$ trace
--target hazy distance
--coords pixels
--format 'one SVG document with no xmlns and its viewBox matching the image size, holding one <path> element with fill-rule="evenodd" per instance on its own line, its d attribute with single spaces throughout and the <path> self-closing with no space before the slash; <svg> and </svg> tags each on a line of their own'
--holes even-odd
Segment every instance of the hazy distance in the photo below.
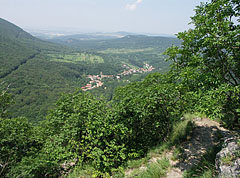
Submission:
<svg viewBox="0 0 240 178">
<path fill-rule="evenodd" d="M 72 0 L 0 0 L 0 17 L 5 19 L 29 31 L 39 30 L 56 31 L 61 31 L 79 33 L 104 32 L 111 32 L 124 31 L 138 33 L 167 34 L 172 35 L 178 32 L 186 30 L 192 26 L 187 25 L 190 21 L 190 16 L 194 16 L 194 8 L 202 2 L 207 2 L 207 0 L 150 0 Z"/>
</svg>

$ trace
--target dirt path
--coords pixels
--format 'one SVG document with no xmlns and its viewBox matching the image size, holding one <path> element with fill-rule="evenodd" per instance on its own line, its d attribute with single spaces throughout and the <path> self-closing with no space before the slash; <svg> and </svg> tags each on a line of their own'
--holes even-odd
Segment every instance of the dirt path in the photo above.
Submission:
<svg viewBox="0 0 240 178">
<path fill-rule="evenodd" d="M 162 156 L 158 157 L 153 157 L 147 162 L 152 163 L 156 162 L 159 160 L 163 159 L 164 157 L 168 159 L 170 162 L 171 167 L 166 176 L 168 178 L 182 178 L 185 170 L 189 170 L 191 168 L 199 162 L 204 154 L 211 148 L 218 144 L 220 140 L 220 136 L 224 135 L 225 136 L 229 134 L 229 131 L 221 127 L 219 123 L 205 118 L 196 118 L 193 120 L 195 124 L 195 128 L 193 130 L 191 138 L 188 140 L 179 145 L 179 146 L 182 150 L 181 161 L 179 160 L 174 161 L 172 158 L 173 158 L 174 150 L 175 148 L 169 151 L 165 152 Z M 130 176 L 134 169 L 131 169 L 124 173 L 126 178 L 133 177 L 138 177 L 136 176 Z M 139 169 L 145 170 L 147 167 L 143 164 Z"/>
<path fill-rule="evenodd" d="M 192 136 L 190 140 L 185 142 L 180 145 L 183 149 L 183 161 L 179 162 L 179 161 L 170 161 L 172 167 L 170 171 L 168 172 L 166 177 L 169 178 L 181 178 L 183 175 L 184 170 L 188 170 L 199 162 L 201 158 L 206 152 L 206 151 L 214 146 L 219 143 L 219 134 L 221 134 L 226 135 L 230 133 L 225 129 L 221 127 L 220 128 L 220 124 L 214 121 L 204 118 L 196 118 L 194 120 L 196 127 L 194 128 Z M 167 155 L 170 159 L 171 160 L 172 154 L 170 151 Z"/>
</svg>

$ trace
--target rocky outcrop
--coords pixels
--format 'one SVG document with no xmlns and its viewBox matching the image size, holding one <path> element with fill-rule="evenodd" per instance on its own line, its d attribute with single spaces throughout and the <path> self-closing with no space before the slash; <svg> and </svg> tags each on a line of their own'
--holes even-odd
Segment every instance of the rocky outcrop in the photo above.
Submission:
<svg viewBox="0 0 240 178">
<path fill-rule="evenodd" d="M 216 155 L 216 168 L 218 173 L 218 177 L 221 178 L 240 178 L 240 138 L 237 138 L 236 136 L 232 136 L 230 137 L 226 137 L 221 151 Z"/>
</svg>

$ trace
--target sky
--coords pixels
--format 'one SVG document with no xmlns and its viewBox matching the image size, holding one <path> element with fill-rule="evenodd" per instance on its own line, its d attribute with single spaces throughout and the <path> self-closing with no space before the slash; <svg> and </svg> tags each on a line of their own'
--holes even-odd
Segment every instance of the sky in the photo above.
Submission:
<svg viewBox="0 0 240 178">
<path fill-rule="evenodd" d="M 76 31 L 84 33 L 91 32 L 112 32 L 123 31 L 139 33 L 168 34 L 172 35 L 190 28 L 192 27 L 187 24 L 191 21 L 189 16 L 193 16 L 195 7 L 201 3 L 199 2 L 206 2 L 209 0 L 0 0 L 0 17 L 11 22 L 24 29 L 47 30 L 72 31 Z"/>
</svg>

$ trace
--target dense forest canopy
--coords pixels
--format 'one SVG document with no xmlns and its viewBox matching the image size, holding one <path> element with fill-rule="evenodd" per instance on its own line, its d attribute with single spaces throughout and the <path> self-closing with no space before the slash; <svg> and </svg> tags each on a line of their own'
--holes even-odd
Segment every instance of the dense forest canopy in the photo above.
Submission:
<svg viewBox="0 0 240 178">
<path fill-rule="evenodd" d="M 0 177 L 55 177 L 66 176 L 76 165 L 80 166 L 89 165 L 95 169 L 93 177 L 110 177 L 115 170 L 120 170 L 126 165 L 127 161 L 144 156 L 150 148 L 168 139 L 174 125 L 184 114 L 197 112 L 218 120 L 227 128 L 239 130 L 240 124 L 240 69 L 240 32 L 240 2 L 236 0 L 219 0 L 201 4 L 194 9 L 196 13 L 192 18 L 192 23 L 195 28 L 178 34 L 178 38 L 182 41 L 180 46 L 171 46 L 165 53 L 171 62 L 171 70 L 163 74 L 159 73 L 152 73 L 142 80 L 118 88 L 114 94 L 111 101 L 107 101 L 104 97 L 94 96 L 88 92 L 78 90 L 74 93 L 62 95 L 53 109 L 48 112 L 47 118 L 34 126 L 27 118 L 19 117 L 8 117 L 7 110 L 12 99 L 7 92 L 8 88 L 2 90 L 0 97 L 1 104 L 0 113 L 0 167 Z M 80 68 L 77 64 L 43 60 L 45 55 L 41 53 L 33 60 L 45 65 L 42 69 L 50 69 L 51 65 L 60 68 L 62 72 Z M 56 77 L 49 79 L 57 83 L 60 79 L 62 84 L 55 87 L 70 86 L 63 74 L 51 71 Z M 32 69 L 22 65 L 29 73 Z M 77 70 L 72 73 L 75 77 L 79 74 Z M 48 90 L 43 90 L 44 93 L 52 88 L 45 85 Z M 39 74 L 38 80 L 44 76 Z M 62 49 L 69 53 L 69 49 Z M 71 75 L 66 79 L 71 80 Z M 117 52 L 111 49 L 111 53 Z"/>
</svg>

